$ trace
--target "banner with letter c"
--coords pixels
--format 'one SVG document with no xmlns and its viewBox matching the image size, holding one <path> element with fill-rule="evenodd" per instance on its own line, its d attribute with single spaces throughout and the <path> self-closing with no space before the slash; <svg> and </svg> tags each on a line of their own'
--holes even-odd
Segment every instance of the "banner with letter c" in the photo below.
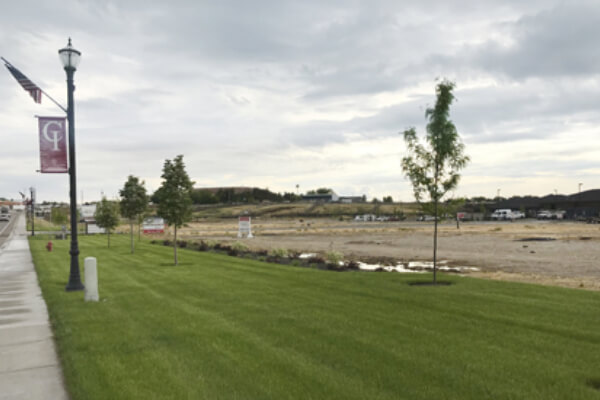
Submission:
<svg viewBox="0 0 600 400">
<path fill-rule="evenodd" d="M 40 172 L 45 173 L 64 173 L 68 172 L 67 150 L 66 121 L 66 117 L 38 117 L 40 152 L 40 161 L 41 165 Z"/>
</svg>

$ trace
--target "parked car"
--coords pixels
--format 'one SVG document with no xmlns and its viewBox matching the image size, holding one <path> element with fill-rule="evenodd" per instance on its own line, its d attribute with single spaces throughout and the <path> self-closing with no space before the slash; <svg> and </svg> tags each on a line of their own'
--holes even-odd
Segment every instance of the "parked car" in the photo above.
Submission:
<svg viewBox="0 0 600 400">
<path fill-rule="evenodd" d="M 547 219 L 553 219 L 553 213 L 550 211 L 546 210 L 542 210 L 537 213 L 537 219 L 542 219 L 540 220 Z"/>
<path fill-rule="evenodd" d="M 553 212 L 553 219 L 565 219 L 566 217 L 566 211 L 562 210 L 558 210 Z"/>
<path fill-rule="evenodd" d="M 10 221 L 10 215 L 8 214 L 0 214 L 0 221 Z"/>
<path fill-rule="evenodd" d="M 512 214 L 513 212 L 514 219 L 522 219 L 526 218 L 526 214 L 520 211 L 513 211 Z"/>
<path fill-rule="evenodd" d="M 354 219 L 354 221 L 367 222 L 374 221 L 376 220 L 376 216 L 373 214 L 365 214 L 363 215 L 356 215 Z"/>
<path fill-rule="evenodd" d="M 434 221 L 437 219 L 433 216 L 427 215 L 422 215 L 417 218 L 417 221 L 421 221 L 428 222 Z"/>
<path fill-rule="evenodd" d="M 496 209 L 491 215 L 491 219 L 494 220 L 511 220 L 511 221 L 515 219 L 515 214 L 509 209 Z"/>
</svg>

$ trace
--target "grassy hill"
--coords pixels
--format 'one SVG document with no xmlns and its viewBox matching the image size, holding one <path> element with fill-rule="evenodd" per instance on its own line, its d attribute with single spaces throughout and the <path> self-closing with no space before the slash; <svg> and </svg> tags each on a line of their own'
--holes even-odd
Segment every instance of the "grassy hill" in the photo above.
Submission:
<svg viewBox="0 0 600 400">
<path fill-rule="evenodd" d="M 104 237 L 81 237 L 81 260 L 90 255 L 98 258 L 101 302 L 85 304 L 82 292 L 68 293 L 63 289 L 68 279 L 68 241 L 56 241 L 54 252 L 47 252 L 42 239 L 30 239 L 34 260 L 64 369 L 66 384 L 72 399 L 395 399 L 600 399 L 600 351 L 600 293 L 445 276 L 454 285 L 435 287 L 409 286 L 414 280 L 429 280 L 430 276 L 390 273 L 334 272 L 283 266 L 189 250 L 179 250 L 180 265 L 174 268 L 171 248 L 141 243 L 134 254 L 130 254 L 128 238 L 115 236 L 109 250 Z"/>
<path fill-rule="evenodd" d="M 353 217 L 359 214 L 394 215 L 402 213 L 409 215 L 415 214 L 418 210 L 418 206 L 413 203 L 397 203 L 393 204 L 381 203 L 354 203 L 350 204 L 328 203 L 296 202 L 292 203 L 270 203 L 235 205 L 231 205 L 195 206 L 194 218 L 235 218 L 245 212 L 252 216 L 258 216 L 278 218 L 313 217 Z"/>
</svg>

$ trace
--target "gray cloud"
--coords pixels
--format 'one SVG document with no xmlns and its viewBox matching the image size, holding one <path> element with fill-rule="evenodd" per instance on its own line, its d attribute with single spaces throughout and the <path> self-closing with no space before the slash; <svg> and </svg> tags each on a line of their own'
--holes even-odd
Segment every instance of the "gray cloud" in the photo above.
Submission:
<svg viewBox="0 0 600 400">
<path fill-rule="evenodd" d="M 495 154 L 495 147 L 536 141 L 541 154 L 554 154 L 566 134 L 583 134 L 582 149 L 600 145 L 591 133 L 600 120 L 597 105 L 600 100 L 599 61 L 595 42 L 600 24 L 600 7 L 593 1 L 572 3 L 545 0 L 472 2 L 468 0 L 407 2 L 387 0 L 373 1 L 240 1 L 202 2 L 175 0 L 167 3 L 155 1 L 27 0 L 5 6 L 0 17 L 0 48 L 5 56 L 58 99 L 65 103 L 64 75 L 55 52 L 72 36 L 76 47 L 84 53 L 77 75 L 76 107 L 78 155 L 81 186 L 88 193 L 115 192 L 130 172 L 155 183 L 164 159 L 183 154 L 195 181 L 234 185 L 243 182 L 280 190 L 299 183 L 306 189 L 322 184 L 376 195 L 410 196 L 410 189 L 398 170 L 402 139 L 398 133 L 413 125 L 424 135 L 426 107 L 434 102 L 435 77 L 447 77 L 457 81 L 457 99 L 451 115 L 467 145 Z M 8 165 L 27 163 L 37 168 L 34 114 L 55 114 L 58 110 L 46 101 L 36 106 L 8 73 L 0 77 L 0 137 L 8 145 L 2 157 Z M 509 153 L 494 167 L 474 164 L 464 173 L 470 178 L 487 175 L 516 177 L 541 171 L 580 172 L 599 167 L 576 143 L 571 147 L 573 162 L 550 163 L 552 156 L 515 160 Z M 65 198 L 59 177 L 28 177 L 54 197 Z M 3 186 L 19 186 L 24 174 L 13 170 L 2 179 Z M 351 146 L 361 142 L 370 150 L 358 151 Z M 391 139 L 399 148 L 384 148 Z M 389 169 L 375 174 L 378 167 Z"/>
</svg>

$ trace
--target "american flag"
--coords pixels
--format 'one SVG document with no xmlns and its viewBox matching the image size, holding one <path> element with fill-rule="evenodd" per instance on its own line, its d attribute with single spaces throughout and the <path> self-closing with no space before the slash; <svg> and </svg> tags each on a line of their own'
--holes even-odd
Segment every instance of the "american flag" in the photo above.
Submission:
<svg viewBox="0 0 600 400">
<path fill-rule="evenodd" d="M 41 103 L 42 94 L 42 90 L 30 80 L 16 68 L 9 63 L 5 61 L 5 65 L 9 71 L 18 82 L 25 90 L 29 92 L 30 96 L 33 98 L 36 103 Z"/>
</svg>

